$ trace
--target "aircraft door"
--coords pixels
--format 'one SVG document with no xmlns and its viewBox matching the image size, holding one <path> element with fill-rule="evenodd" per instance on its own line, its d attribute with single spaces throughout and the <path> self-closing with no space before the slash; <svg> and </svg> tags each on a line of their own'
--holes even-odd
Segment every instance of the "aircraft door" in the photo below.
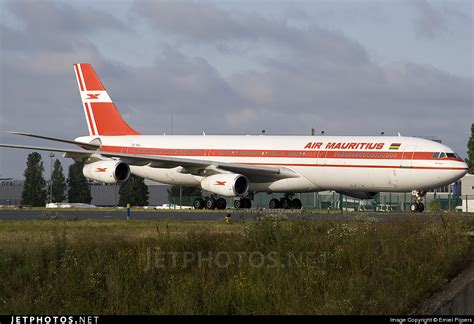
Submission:
<svg viewBox="0 0 474 324">
<path fill-rule="evenodd" d="M 403 168 L 411 168 L 413 163 L 412 161 L 416 147 L 415 145 L 407 145 L 401 154 L 402 154 L 402 156 L 400 162 L 400 166 Z"/>
<path fill-rule="evenodd" d="M 319 165 L 325 165 L 326 163 L 326 153 L 328 152 L 324 151 L 319 151 L 318 154 L 316 161 L 316 164 Z"/>
</svg>

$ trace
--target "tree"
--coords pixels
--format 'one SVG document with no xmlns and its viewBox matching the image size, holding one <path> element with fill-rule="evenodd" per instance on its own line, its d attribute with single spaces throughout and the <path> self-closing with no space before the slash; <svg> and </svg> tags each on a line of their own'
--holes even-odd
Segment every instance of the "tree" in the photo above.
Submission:
<svg viewBox="0 0 474 324">
<path fill-rule="evenodd" d="M 22 204 L 31 206 L 36 207 L 44 207 L 47 199 L 46 182 L 43 177 L 44 168 L 43 163 L 41 160 L 41 156 L 38 152 L 33 152 L 28 155 L 27 160 L 27 166 L 24 173 L 25 181 L 23 190 L 22 195 Z"/>
<path fill-rule="evenodd" d="M 52 176 L 52 202 L 62 202 L 66 200 L 66 189 L 67 187 L 66 180 L 63 173 L 63 169 L 61 163 L 57 158 L 54 163 L 53 171 Z"/>
<path fill-rule="evenodd" d="M 129 179 L 120 185 L 119 196 L 120 194 L 119 203 L 120 206 L 125 206 L 130 203 L 133 206 L 148 206 L 149 193 L 148 188 L 145 183 L 143 178 L 130 174 Z"/>
<path fill-rule="evenodd" d="M 76 162 L 69 167 L 68 182 L 68 201 L 72 203 L 85 203 L 89 204 L 92 200 L 91 191 L 87 180 L 84 176 L 82 172 L 83 167 L 83 163 Z"/>
<path fill-rule="evenodd" d="M 469 168 L 469 172 L 470 174 L 474 174 L 474 124 L 472 124 L 471 127 L 471 136 L 467 145 L 468 149 L 468 153 L 467 151 L 468 157 L 467 161 Z"/>
</svg>

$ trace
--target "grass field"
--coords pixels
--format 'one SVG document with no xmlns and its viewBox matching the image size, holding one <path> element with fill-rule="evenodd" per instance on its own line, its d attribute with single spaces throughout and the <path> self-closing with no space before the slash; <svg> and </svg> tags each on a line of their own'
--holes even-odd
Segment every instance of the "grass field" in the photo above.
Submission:
<svg viewBox="0 0 474 324">
<path fill-rule="evenodd" d="M 473 245 L 466 233 L 474 228 L 474 223 L 453 221 L 448 218 L 435 222 L 410 221 L 389 223 L 362 221 L 348 223 L 327 221 L 283 220 L 276 218 L 268 218 L 259 221 L 239 222 L 146 221 L 0 221 L 0 313 L 77 314 L 83 313 L 96 314 L 402 314 L 408 312 L 459 271 L 466 261 L 474 256 Z"/>
</svg>

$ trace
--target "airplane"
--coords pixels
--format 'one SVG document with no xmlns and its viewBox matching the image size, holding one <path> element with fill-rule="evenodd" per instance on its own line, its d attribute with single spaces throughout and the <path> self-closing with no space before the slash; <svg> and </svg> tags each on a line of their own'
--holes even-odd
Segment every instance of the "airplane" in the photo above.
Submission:
<svg viewBox="0 0 474 324">
<path fill-rule="evenodd" d="M 130 174 L 166 184 L 201 188 L 210 193 L 209 197 L 194 199 L 193 206 L 197 209 L 226 209 L 226 200 L 221 197 L 234 197 L 234 208 L 250 208 L 255 192 L 284 193 L 281 199 L 271 199 L 268 208 L 302 208 L 302 202 L 294 197 L 295 193 L 333 190 L 342 194 L 361 199 L 372 199 L 380 192 L 411 192 L 414 198 L 409 210 L 420 213 L 425 209 L 422 201 L 427 190 L 451 184 L 466 175 L 468 167 L 464 160 L 446 145 L 422 138 L 400 136 L 312 136 L 224 135 L 142 135 L 125 122 L 91 65 L 86 63 L 77 63 L 74 67 L 89 134 L 71 140 L 20 132 L 8 132 L 14 134 L 76 145 L 71 149 L 3 144 L 0 147 L 63 152 L 65 157 L 84 163 L 83 174 L 87 178 L 106 183 L 120 183 L 126 181 Z"/>
</svg>

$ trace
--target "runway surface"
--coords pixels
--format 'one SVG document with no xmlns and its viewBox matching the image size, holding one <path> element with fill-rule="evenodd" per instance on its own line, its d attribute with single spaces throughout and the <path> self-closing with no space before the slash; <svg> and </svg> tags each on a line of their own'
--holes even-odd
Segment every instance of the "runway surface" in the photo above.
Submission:
<svg viewBox="0 0 474 324">
<path fill-rule="evenodd" d="M 289 219 L 295 219 L 302 218 L 310 220 L 317 220 L 356 221 L 364 220 L 375 221 L 404 221 L 408 220 L 431 221 L 438 221 L 444 216 L 461 220 L 474 220 L 474 213 L 454 213 L 448 214 L 444 213 L 432 214 L 424 213 L 420 214 L 416 213 L 410 213 L 392 212 L 388 213 L 372 212 L 366 213 L 350 212 L 346 212 L 342 214 L 332 214 L 313 212 L 308 212 L 277 210 L 262 210 L 238 211 L 232 210 L 222 211 L 162 211 L 146 211 L 132 210 L 131 219 L 144 220 L 175 220 L 202 221 L 223 220 L 226 215 L 230 213 L 233 220 L 254 220 L 260 217 L 270 216 L 283 217 Z M 126 210 L 112 211 L 82 210 L 78 211 L 62 210 L 6 210 L 0 210 L 0 220 L 37 220 L 42 219 L 59 220 L 104 219 L 126 219 Z"/>
</svg>

